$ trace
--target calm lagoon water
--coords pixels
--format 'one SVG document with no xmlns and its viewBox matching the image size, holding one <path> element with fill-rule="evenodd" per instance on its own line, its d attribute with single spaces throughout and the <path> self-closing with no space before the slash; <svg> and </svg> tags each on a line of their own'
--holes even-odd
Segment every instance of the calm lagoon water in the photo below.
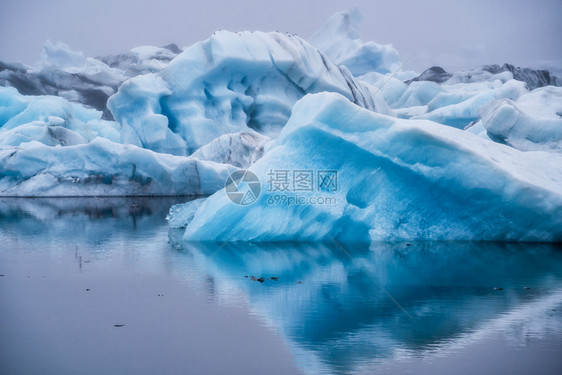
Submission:
<svg viewBox="0 0 562 375">
<path fill-rule="evenodd" d="M 545 244 L 450 243 L 346 244 L 342 246 L 326 243 L 302 244 L 206 244 L 182 243 L 182 230 L 169 230 L 165 218 L 170 205 L 187 199 L 121 199 L 0 199 L 0 374 L 277 374 L 510 373 L 556 374 L 562 371 L 562 247 Z"/>
</svg>

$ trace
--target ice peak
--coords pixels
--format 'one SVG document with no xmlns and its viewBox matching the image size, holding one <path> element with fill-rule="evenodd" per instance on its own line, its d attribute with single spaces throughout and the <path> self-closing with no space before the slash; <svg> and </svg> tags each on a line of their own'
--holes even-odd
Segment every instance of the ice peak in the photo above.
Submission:
<svg viewBox="0 0 562 375">
<path fill-rule="evenodd" d="M 330 37 L 340 39 L 348 39 L 352 40 L 356 39 L 360 39 L 359 27 L 364 18 L 365 17 L 357 5 L 349 10 L 333 14 L 313 35 L 310 40 L 313 44 L 315 40 Z"/>
<path fill-rule="evenodd" d="M 347 11 L 337 13 L 330 17 L 318 31 L 309 39 L 310 43 L 322 52 L 337 65 L 345 65 L 354 76 L 359 76 L 371 72 L 387 73 L 397 71 L 400 67 L 400 61 L 398 53 L 391 45 L 380 45 L 371 41 L 365 42 L 360 38 L 359 27 L 364 17 L 358 6 Z"/>
<path fill-rule="evenodd" d="M 73 51 L 66 43 L 61 42 L 54 43 L 47 39 L 43 47 L 43 53 L 41 57 L 41 63 L 47 63 L 58 66 L 62 68 L 73 67 L 78 67 L 84 65 L 86 59 L 84 55 L 81 51 Z"/>
</svg>

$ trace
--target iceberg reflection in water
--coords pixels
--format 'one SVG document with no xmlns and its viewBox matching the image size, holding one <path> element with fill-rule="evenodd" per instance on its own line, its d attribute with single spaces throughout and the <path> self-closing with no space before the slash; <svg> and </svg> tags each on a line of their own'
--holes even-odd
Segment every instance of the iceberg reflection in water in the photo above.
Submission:
<svg viewBox="0 0 562 375">
<path fill-rule="evenodd" d="M 401 359 L 441 355 L 501 333 L 514 345 L 527 345 L 529 340 L 540 339 L 548 332 L 562 338 L 562 323 L 559 316 L 554 319 L 551 312 L 562 305 L 562 252 L 554 245 L 540 244 L 447 242 L 347 244 L 311 243 L 255 244 L 236 243 L 218 244 L 183 242 L 179 248 L 195 256 L 213 279 L 216 293 L 227 299 L 234 286 L 247 294 L 251 311 L 273 325 L 289 344 L 301 369 L 308 373 L 344 373 L 357 372 L 391 359 Z"/>
<path fill-rule="evenodd" d="M 0 372 L 21 373 L 55 372 L 60 373 L 230 373 L 307 374 L 390 373 L 410 371 L 418 373 L 530 372 L 555 373 L 562 348 L 562 250 L 559 245 L 541 244 L 449 242 L 345 244 L 323 243 L 196 243 L 182 241 L 183 230 L 168 229 L 165 218 L 170 206 L 182 199 L 116 198 L 84 198 L 76 199 L 0 199 L 0 275 L 0 350 L 5 360 L 0 361 Z"/>
</svg>

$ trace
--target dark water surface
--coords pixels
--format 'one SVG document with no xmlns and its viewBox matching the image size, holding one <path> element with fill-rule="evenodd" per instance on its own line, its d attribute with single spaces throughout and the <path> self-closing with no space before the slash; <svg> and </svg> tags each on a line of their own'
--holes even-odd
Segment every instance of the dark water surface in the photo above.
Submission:
<svg viewBox="0 0 562 375">
<path fill-rule="evenodd" d="M 324 374 L 463 373 L 562 374 L 562 249 L 556 245 L 440 242 L 359 245 L 322 243 L 306 244 L 206 244 L 182 243 L 182 230 L 168 230 L 165 218 L 170 205 L 187 199 L 110 198 L 60 199 L 0 199 L 0 374 Z"/>
</svg>

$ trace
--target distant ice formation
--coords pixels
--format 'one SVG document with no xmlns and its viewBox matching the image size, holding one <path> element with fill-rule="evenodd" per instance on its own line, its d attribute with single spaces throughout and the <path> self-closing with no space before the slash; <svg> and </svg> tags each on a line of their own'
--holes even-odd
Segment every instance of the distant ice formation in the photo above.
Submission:
<svg viewBox="0 0 562 375">
<path fill-rule="evenodd" d="M 359 27 L 364 17 L 357 6 L 349 11 L 337 13 L 330 17 L 326 22 L 310 39 L 310 43 L 316 47 L 337 65 L 345 65 L 353 75 L 358 76 L 371 72 L 376 72 L 385 74 L 389 73 L 393 73 L 399 70 L 401 66 L 401 62 L 398 52 L 390 45 L 380 45 L 371 41 L 365 42 L 360 38 Z"/>
<path fill-rule="evenodd" d="M 521 150 L 540 150 L 562 152 L 562 87 L 546 86 L 520 96 L 516 100 L 502 99 L 493 102 L 481 112 L 481 122 L 491 137 Z"/>
</svg>

